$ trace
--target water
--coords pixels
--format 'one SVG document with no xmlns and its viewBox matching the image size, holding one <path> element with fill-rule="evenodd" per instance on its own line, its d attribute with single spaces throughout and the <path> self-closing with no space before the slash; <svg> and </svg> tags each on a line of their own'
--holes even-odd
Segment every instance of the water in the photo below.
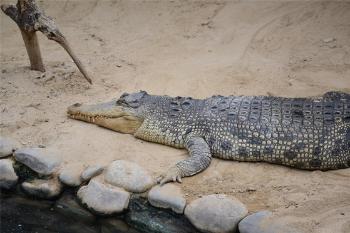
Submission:
<svg viewBox="0 0 350 233">
<path fill-rule="evenodd" d="M 57 206 L 54 201 L 33 200 L 17 196 L 1 196 L 0 203 L 1 208 L 0 211 L 1 215 L 0 230 L 1 233 L 81 233 L 132 233 L 137 233 L 137 231 L 128 226 L 122 219 L 114 218 L 97 218 L 93 216 L 83 215 L 73 217 L 73 215 L 57 211 Z"/>
<path fill-rule="evenodd" d="M 197 231 L 184 215 L 177 214 L 169 210 L 160 209 L 152 206 L 143 198 L 132 196 L 129 203 L 129 209 L 121 215 L 116 215 L 103 217 L 95 215 L 81 206 L 77 200 L 75 191 L 67 191 L 57 200 L 53 201 L 29 199 L 23 195 L 11 193 L 6 194 L 2 193 L 0 196 L 0 224 L 0 232 L 3 233 L 139 233 L 143 232 L 148 233 L 197 233 Z"/>
</svg>

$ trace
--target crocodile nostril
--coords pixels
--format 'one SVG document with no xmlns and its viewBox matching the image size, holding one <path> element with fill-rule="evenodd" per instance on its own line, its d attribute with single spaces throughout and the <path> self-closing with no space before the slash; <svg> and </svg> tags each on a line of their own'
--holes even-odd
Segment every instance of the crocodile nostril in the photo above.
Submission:
<svg viewBox="0 0 350 233">
<path fill-rule="evenodd" d="M 79 107 L 83 104 L 77 103 L 76 103 L 71 106 L 75 107 Z"/>
</svg>

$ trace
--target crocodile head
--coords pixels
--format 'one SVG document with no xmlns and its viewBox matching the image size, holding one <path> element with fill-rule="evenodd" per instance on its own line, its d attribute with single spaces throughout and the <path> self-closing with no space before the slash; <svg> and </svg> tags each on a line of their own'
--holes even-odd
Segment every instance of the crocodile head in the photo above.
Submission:
<svg viewBox="0 0 350 233">
<path fill-rule="evenodd" d="M 104 103 L 90 105 L 86 105 L 77 103 L 69 107 L 67 111 L 68 117 L 75 119 L 80 120 L 98 125 L 118 132 L 134 134 L 141 125 L 144 119 L 144 111 L 143 104 L 149 95 L 146 92 L 142 91 L 141 92 L 130 94 L 125 93 L 117 100 Z"/>
</svg>

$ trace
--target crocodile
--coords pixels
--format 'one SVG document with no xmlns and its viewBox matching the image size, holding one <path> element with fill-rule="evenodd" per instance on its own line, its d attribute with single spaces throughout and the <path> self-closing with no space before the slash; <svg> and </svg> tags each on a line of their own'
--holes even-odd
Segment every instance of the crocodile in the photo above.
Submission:
<svg viewBox="0 0 350 233">
<path fill-rule="evenodd" d="M 194 175 L 206 169 L 210 164 L 213 157 L 238 161 L 265 162 L 309 170 L 324 170 L 350 168 L 350 94 L 342 92 L 328 92 L 321 96 L 302 98 L 291 98 L 267 96 L 222 96 L 218 95 L 203 99 L 196 99 L 189 97 L 175 97 L 151 95 L 144 91 L 140 91 L 132 94 L 124 93 L 119 99 L 104 103 L 88 105 L 78 103 L 68 107 L 67 114 L 71 118 L 95 124 L 118 132 L 131 134 L 140 139 L 179 148 L 186 148 L 190 156 L 170 167 L 168 171 L 158 177 L 158 182 L 162 184 L 173 181 L 182 182 L 181 178 Z"/>
</svg>

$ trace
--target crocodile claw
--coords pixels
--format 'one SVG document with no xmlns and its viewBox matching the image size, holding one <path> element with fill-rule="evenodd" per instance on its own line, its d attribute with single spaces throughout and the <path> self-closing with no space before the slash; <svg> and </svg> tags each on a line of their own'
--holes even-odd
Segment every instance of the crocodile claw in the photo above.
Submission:
<svg viewBox="0 0 350 233">
<path fill-rule="evenodd" d="M 161 175 L 157 178 L 157 183 L 161 185 L 161 186 L 166 183 L 171 182 L 177 182 L 182 183 L 181 174 L 181 173 L 180 169 L 176 167 L 172 167 L 165 173 Z"/>
</svg>

